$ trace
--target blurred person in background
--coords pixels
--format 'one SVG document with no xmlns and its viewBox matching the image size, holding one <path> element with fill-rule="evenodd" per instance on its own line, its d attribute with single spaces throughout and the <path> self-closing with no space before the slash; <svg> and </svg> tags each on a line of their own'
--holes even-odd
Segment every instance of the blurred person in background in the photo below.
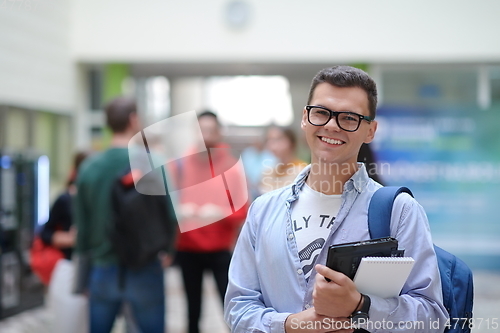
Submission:
<svg viewBox="0 0 500 333">
<path fill-rule="evenodd" d="M 141 129 L 135 100 L 121 97 L 111 101 L 105 108 L 107 123 L 112 132 L 111 147 L 105 151 L 87 159 L 82 165 L 77 182 L 78 191 L 75 200 L 75 223 L 78 229 L 76 252 L 83 254 L 90 253 L 92 262 L 88 285 L 90 325 L 90 333 L 110 333 L 116 317 L 124 303 L 128 304 L 138 328 L 144 333 L 165 333 L 165 303 L 163 267 L 159 259 L 155 259 L 144 267 L 133 269 L 120 266 L 109 238 L 110 224 L 112 220 L 111 191 L 113 184 L 129 166 L 128 142 Z M 164 265 L 171 260 L 165 255 Z M 123 285 L 119 285 L 119 281 L 124 281 Z"/>
<path fill-rule="evenodd" d="M 382 174 L 379 174 L 379 169 L 377 166 L 377 162 L 375 154 L 373 151 L 371 144 L 363 143 L 360 149 L 358 156 L 358 162 L 364 163 L 368 173 L 369 177 L 378 183 L 384 185 L 381 178 Z"/>
<path fill-rule="evenodd" d="M 54 319 L 52 322 L 51 332 L 56 333 L 65 333 L 71 330 L 76 333 L 81 332 L 87 332 L 88 325 L 87 312 L 87 302 L 85 297 L 81 295 L 76 295 L 72 293 L 72 282 L 74 278 L 74 265 L 70 260 L 76 241 L 77 230 L 73 224 L 73 220 L 72 201 L 77 192 L 75 183 L 80 165 L 89 154 L 85 152 L 79 152 L 74 157 L 72 170 L 69 177 L 66 190 L 57 198 L 52 207 L 50 212 L 48 221 L 43 225 L 40 231 L 40 239 L 47 245 L 60 250 L 64 257 L 58 260 L 54 268 L 48 287 L 46 298 L 47 307 L 52 314 Z"/>
<path fill-rule="evenodd" d="M 278 162 L 274 166 L 266 164 L 263 171 L 261 180 L 260 189 L 260 193 L 266 193 L 271 191 L 291 184 L 298 174 L 307 166 L 306 162 L 301 160 L 296 156 L 297 142 L 297 138 L 295 132 L 290 128 L 286 128 L 273 125 L 268 129 L 266 137 L 266 147 L 276 158 Z"/>
<path fill-rule="evenodd" d="M 60 195 L 56 200 L 53 205 L 50 212 L 48 221 L 43 226 L 40 232 L 40 237 L 45 244 L 50 245 L 61 250 L 65 259 L 70 260 L 71 256 L 76 240 L 76 228 L 73 226 L 72 207 L 71 201 L 73 196 L 76 195 L 77 189 L 75 184 L 79 167 L 82 162 L 89 154 L 85 152 L 79 152 L 74 157 L 73 164 L 73 168 L 70 175 L 65 192 Z"/>
<path fill-rule="evenodd" d="M 225 214 L 223 203 L 229 201 L 225 192 L 222 198 L 215 194 L 215 190 L 211 193 L 204 193 L 197 191 L 184 194 L 181 190 L 179 196 L 181 216 L 179 221 L 181 225 L 201 227 L 190 227 L 191 231 L 181 232 L 178 238 L 176 260 L 181 269 L 184 287 L 187 298 L 188 314 L 188 333 L 199 333 L 199 321 L 201 316 L 203 275 L 206 270 L 212 271 L 222 304 L 228 281 L 228 270 L 233 248 L 241 225 L 246 215 L 247 205 L 229 215 Z M 188 154 L 177 164 L 177 168 L 173 173 L 181 189 L 191 187 L 210 180 L 234 166 L 237 161 L 230 153 L 228 145 L 222 142 L 221 125 L 215 113 L 206 111 L 198 115 L 198 121 L 207 151 L 197 154 Z M 226 178 L 229 185 L 234 184 L 234 178 Z M 207 225 L 202 222 L 207 220 L 216 222 Z M 246 193 L 246 187 L 237 190 Z M 245 175 L 236 175 L 244 179 Z"/>
<path fill-rule="evenodd" d="M 276 158 L 266 147 L 265 142 L 265 138 L 259 135 L 250 146 L 244 149 L 241 155 L 242 161 L 244 165 L 248 184 L 251 202 L 252 201 L 261 194 L 259 189 L 261 182 L 263 173 L 265 166 L 272 167 L 276 164 Z"/>
</svg>

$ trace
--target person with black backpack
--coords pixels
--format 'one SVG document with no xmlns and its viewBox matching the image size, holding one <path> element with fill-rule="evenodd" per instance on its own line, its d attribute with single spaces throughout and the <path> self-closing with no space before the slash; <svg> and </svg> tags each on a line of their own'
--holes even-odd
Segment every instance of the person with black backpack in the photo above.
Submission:
<svg viewBox="0 0 500 333">
<path fill-rule="evenodd" d="M 90 258 L 90 272 L 86 288 L 89 297 L 90 333 L 109 333 L 123 304 L 127 303 L 140 331 L 146 333 L 165 333 L 165 303 L 163 266 L 171 261 L 177 224 L 172 215 L 170 198 L 166 195 L 160 196 L 139 195 L 128 175 L 130 167 L 128 143 L 141 130 L 135 100 L 121 97 L 111 101 L 105 108 L 107 123 L 112 132 L 111 148 L 86 160 L 82 165 L 77 181 L 78 193 L 74 200 L 75 213 L 74 217 L 78 232 L 75 252 L 80 256 Z M 128 249 L 124 261 L 119 243 L 126 242 L 132 227 L 132 234 L 150 237 L 153 248 L 147 247 L 144 251 L 144 239 L 134 240 L 124 246 Z"/>
<path fill-rule="evenodd" d="M 437 258 L 433 245 L 427 218 L 422 206 L 408 193 L 403 193 L 395 198 L 390 219 L 389 235 L 397 239 L 406 256 L 414 258 L 414 266 L 399 296 L 388 298 L 360 293 L 352 280 L 347 276 L 325 266 L 329 247 L 338 244 L 363 241 L 372 239 L 368 222 L 369 207 L 372 196 L 382 186 L 370 178 L 364 164 L 356 162 L 362 143 L 370 143 L 374 138 L 377 127 L 375 119 L 377 92 L 374 80 L 362 70 L 347 66 L 336 66 L 321 70 L 313 79 L 307 103 L 302 112 L 301 127 L 311 151 L 311 163 L 299 174 L 291 185 L 262 195 L 252 203 L 235 248 L 229 270 L 229 282 L 225 299 L 224 317 L 233 332 L 347 332 L 367 330 L 371 332 L 419 332 L 442 333 L 449 318 L 443 299 L 443 292 Z"/>
</svg>

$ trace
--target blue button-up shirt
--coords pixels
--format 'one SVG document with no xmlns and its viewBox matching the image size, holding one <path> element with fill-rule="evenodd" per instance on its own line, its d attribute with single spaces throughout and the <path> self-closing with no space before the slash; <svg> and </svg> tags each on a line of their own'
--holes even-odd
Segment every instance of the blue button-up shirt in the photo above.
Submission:
<svg viewBox="0 0 500 333">
<path fill-rule="evenodd" d="M 225 300 L 224 313 L 225 319 L 234 333 L 247 332 L 285 332 L 284 323 L 289 314 L 297 313 L 313 306 L 312 294 L 316 273 L 314 269 L 308 283 L 302 270 L 291 219 L 291 210 L 311 169 L 308 165 L 291 185 L 263 195 L 253 202 L 235 248 L 229 271 L 229 282 Z M 414 257 L 415 263 L 399 297 L 384 299 L 371 295 L 370 320 L 374 325 L 368 329 L 373 332 L 442 332 L 447 316 L 442 299 L 441 282 L 427 218 L 423 209 L 409 194 L 401 194 L 395 199 L 391 221 L 391 236 L 396 238 L 405 250 L 405 256 Z M 318 256 L 317 263 L 325 264 L 329 245 L 370 239 L 367 220 L 368 207 L 372 195 L 381 185 L 370 179 L 363 164 L 359 164 L 359 169 L 344 185 L 341 207 L 327 238 L 325 245 Z"/>
</svg>

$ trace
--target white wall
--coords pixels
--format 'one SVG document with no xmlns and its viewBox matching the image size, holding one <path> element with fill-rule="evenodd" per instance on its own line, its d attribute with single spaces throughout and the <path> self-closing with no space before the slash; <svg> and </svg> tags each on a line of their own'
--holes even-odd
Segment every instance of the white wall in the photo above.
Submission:
<svg viewBox="0 0 500 333">
<path fill-rule="evenodd" d="M 74 106 L 73 69 L 74 65 L 70 56 L 70 0 L 5 1 L 1 0 L 0 5 L 0 104 L 4 104 L 49 111 L 67 113 Z M 26 6 L 30 3 L 31 7 Z"/>
<path fill-rule="evenodd" d="M 165 0 L 73 0 L 75 5 L 73 11 L 74 35 L 74 56 L 80 61 L 124 61 L 128 62 L 167 61 L 216 61 L 243 62 L 248 61 L 313 62 L 317 61 L 410 62 L 495 62 L 500 59 L 500 45 L 497 41 L 497 35 L 500 30 L 500 1 L 492 0 L 350 0 L 244 0 L 251 6 L 251 18 L 247 27 L 241 30 L 229 29 L 224 20 L 225 7 L 230 0 L 185 0 L 181 1 Z"/>
</svg>

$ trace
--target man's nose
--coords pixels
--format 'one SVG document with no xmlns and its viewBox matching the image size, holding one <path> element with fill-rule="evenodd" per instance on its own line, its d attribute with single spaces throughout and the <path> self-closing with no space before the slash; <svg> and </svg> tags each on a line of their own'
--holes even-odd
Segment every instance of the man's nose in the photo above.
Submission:
<svg viewBox="0 0 500 333">
<path fill-rule="evenodd" d="M 337 131 L 337 132 L 341 131 L 341 129 L 338 125 L 336 118 L 336 115 L 333 115 L 330 119 L 324 126 L 327 129 L 333 131 Z"/>
</svg>

